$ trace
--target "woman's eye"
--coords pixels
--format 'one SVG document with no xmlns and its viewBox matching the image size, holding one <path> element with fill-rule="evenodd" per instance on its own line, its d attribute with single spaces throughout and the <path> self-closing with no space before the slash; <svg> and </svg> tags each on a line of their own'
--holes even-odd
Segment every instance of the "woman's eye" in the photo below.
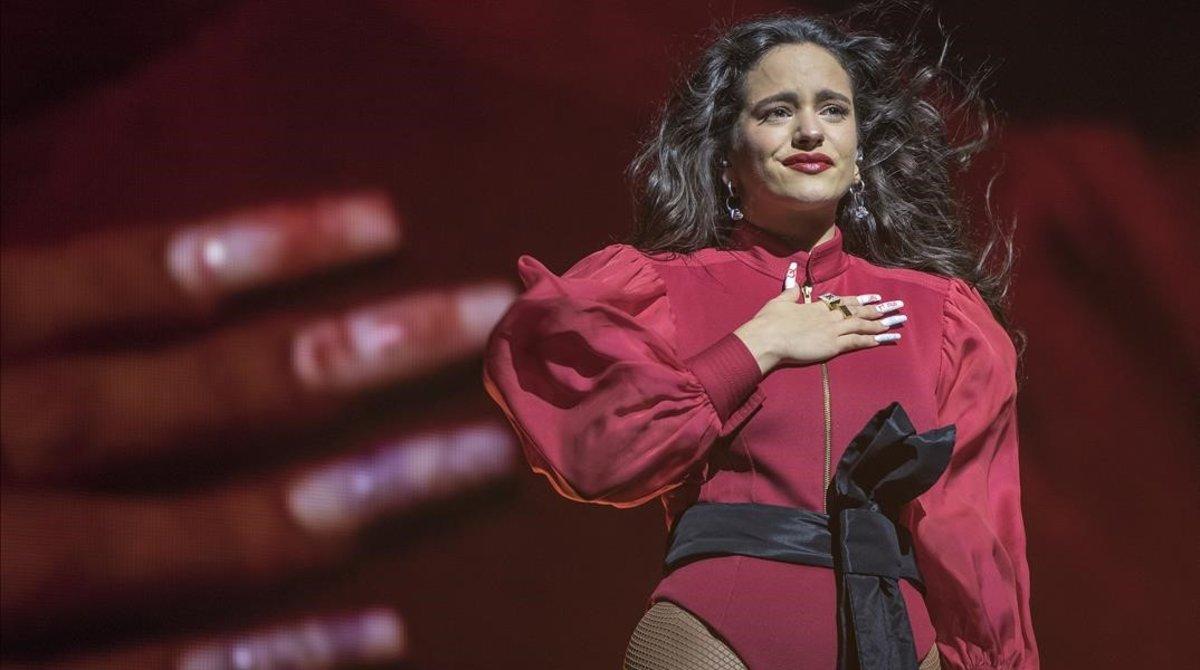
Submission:
<svg viewBox="0 0 1200 670">
<path fill-rule="evenodd" d="M 824 111 L 832 112 L 836 115 L 840 116 L 844 116 L 849 112 L 845 108 L 838 106 L 830 106 L 826 107 Z"/>
<path fill-rule="evenodd" d="M 788 118 L 791 114 L 789 109 L 785 107 L 777 107 L 771 109 L 766 112 L 765 117 L 769 119 L 782 118 Z"/>
</svg>

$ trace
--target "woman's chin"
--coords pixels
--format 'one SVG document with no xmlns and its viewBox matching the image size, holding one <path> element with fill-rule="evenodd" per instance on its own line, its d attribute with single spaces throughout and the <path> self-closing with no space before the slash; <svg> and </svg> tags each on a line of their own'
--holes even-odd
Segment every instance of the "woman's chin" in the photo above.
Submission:
<svg viewBox="0 0 1200 670">
<path fill-rule="evenodd" d="M 782 207 L 789 211 L 808 213 L 826 211 L 835 211 L 841 199 L 841 194 L 833 195 L 826 191 L 816 192 L 788 193 L 781 201 Z"/>
</svg>

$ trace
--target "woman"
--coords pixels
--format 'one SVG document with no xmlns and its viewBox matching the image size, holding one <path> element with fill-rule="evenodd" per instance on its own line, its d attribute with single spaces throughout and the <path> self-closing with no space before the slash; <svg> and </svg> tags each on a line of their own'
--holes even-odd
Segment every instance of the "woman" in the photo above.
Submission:
<svg viewBox="0 0 1200 670">
<path fill-rule="evenodd" d="M 558 277 L 528 255 L 518 261 L 527 290 L 492 333 L 484 383 L 517 430 L 531 465 L 569 499 L 627 508 L 661 497 L 672 535 L 666 570 L 626 652 L 628 668 L 807 668 L 862 667 L 1037 668 L 1038 656 L 1029 614 L 1029 582 L 1019 498 L 1015 396 L 1016 349 L 1001 322 L 1009 253 L 998 269 L 985 263 L 995 245 L 971 247 L 948 177 L 983 141 L 952 147 L 931 93 L 948 94 L 940 67 L 919 67 L 912 38 L 901 44 L 824 19 L 781 16 L 743 23 L 716 40 L 671 98 L 655 134 L 631 166 L 639 188 L 639 220 L 630 243 L 605 246 Z M 973 82 L 962 97 L 986 137 L 987 125 Z"/>
</svg>

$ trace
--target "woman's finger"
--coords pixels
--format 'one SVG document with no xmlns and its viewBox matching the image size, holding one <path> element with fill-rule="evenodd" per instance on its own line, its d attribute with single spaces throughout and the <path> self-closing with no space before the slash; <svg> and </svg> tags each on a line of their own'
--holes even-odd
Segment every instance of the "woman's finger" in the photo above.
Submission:
<svg viewBox="0 0 1200 670">
<path fill-rule="evenodd" d="M 860 308 L 872 316 L 879 315 L 886 315 L 894 312 L 904 307 L 904 300 L 891 300 Z"/>
<path fill-rule="evenodd" d="M 837 323 L 836 331 L 838 335 L 853 334 L 876 334 L 887 330 L 887 326 L 882 325 L 879 321 L 868 320 L 857 317 L 841 318 Z"/>
<path fill-rule="evenodd" d="M 840 319 L 837 323 L 837 333 L 841 335 L 853 333 L 868 334 L 872 335 L 884 332 L 890 329 L 904 324 L 908 318 L 905 314 L 893 314 L 885 317 L 870 319 L 858 317 L 858 316 Z"/>
<path fill-rule="evenodd" d="M 842 296 L 842 303 L 857 307 L 858 306 L 866 305 L 877 302 L 881 300 L 881 295 L 868 293 L 855 296 Z"/>
<path fill-rule="evenodd" d="M 793 285 L 784 288 L 782 292 L 773 299 L 776 300 L 787 303 L 795 303 L 800 300 L 801 290 L 799 286 Z"/>
<path fill-rule="evenodd" d="M 856 296 L 841 296 L 841 304 L 849 308 L 852 316 L 869 320 L 879 319 L 903 307 L 903 301 L 898 300 L 881 302 L 882 298 L 879 294 L 863 294 Z"/>
<path fill-rule="evenodd" d="M 227 441 L 234 432 L 285 425 L 291 430 L 324 419 L 349 396 L 384 384 L 410 382 L 445 366 L 478 355 L 490 331 L 516 295 L 509 284 L 490 282 L 450 289 L 420 292 L 301 324 L 266 322 L 218 333 L 204 340 L 157 351 L 62 358 L 43 363 L 13 363 L 0 370 L 0 448 L 8 475 L 28 481 L 51 481 L 84 477 L 141 461 L 161 459 L 179 450 L 200 447 L 213 440 Z"/>
<path fill-rule="evenodd" d="M 850 351 L 897 343 L 902 337 L 901 333 L 889 332 L 874 334 L 851 333 L 840 335 L 837 340 L 840 352 L 844 353 Z"/>
<path fill-rule="evenodd" d="M 4 326 L 0 343 L 6 351 L 20 350 L 79 331 L 146 320 L 188 319 L 207 313 L 221 296 L 285 280 L 395 250 L 400 240 L 400 225 L 386 197 L 374 192 L 249 208 L 183 226 L 175 230 L 153 229 L 120 230 L 88 235 L 49 247 L 5 249 L 2 253 L 2 316 Z"/>
<path fill-rule="evenodd" d="M 850 302 L 844 301 L 843 304 L 848 304 L 852 315 L 859 318 L 869 320 L 874 320 L 881 319 L 893 314 L 904 306 L 903 300 L 892 300 L 873 304 L 860 305 L 855 301 Z"/>
<path fill-rule="evenodd" d="M 9 487 L 3 496 L 0 563 L 0 620 L 5 631 L 35 623 L 52 626 L 60 620 L 100 619 L 135 602 L 148 609 L 215 588 L 228 592 L 267 584 L 342 556 L 354 531 L 383 516 L 419 512 L 425 505 L 447 500 L 511 476 L 517 465 L 517 450 L 510 429 L 491 421 L 400 437 L 357 455 L 342 457 L 278 480 L 165 499 L 45 491 Z"/>
<path fill-rule="evenodd" d="M 395 663 L 408 655 L 408 635 L 402 618 L 391 607 L 375 607 L 354 612 L 329 614 L 280 623 L 241 633 L 209 637 L 196 641 L 185 640 L 155 643 L 54 661 L 52 667 L 64 670 L 96 670 L 114 668 L 129 668 L 179 670 L 322 670 L 366 664 Z"/>
</svg>

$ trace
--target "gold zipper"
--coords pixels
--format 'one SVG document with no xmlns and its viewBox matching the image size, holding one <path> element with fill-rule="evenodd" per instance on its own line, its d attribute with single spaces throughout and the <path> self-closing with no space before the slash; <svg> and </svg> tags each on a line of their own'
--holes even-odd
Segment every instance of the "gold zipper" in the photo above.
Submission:
<svg viewBox="0 0 1200 670">
<path fill-rule="evenodd" d="M 827 364 L 823 361 L 820 365 L 822 382 L 823 398 L 824 442 L 824 458 L 822 494 L 822 512 L 827 512 L 827 501 L 831 475 L 832 429 L 831 400 L 829 374 Z M 806 281 L 802 288 L 805 303 L 811 303 L 812 290 L 811 277 L 806 270 Z"/>
</svg>

